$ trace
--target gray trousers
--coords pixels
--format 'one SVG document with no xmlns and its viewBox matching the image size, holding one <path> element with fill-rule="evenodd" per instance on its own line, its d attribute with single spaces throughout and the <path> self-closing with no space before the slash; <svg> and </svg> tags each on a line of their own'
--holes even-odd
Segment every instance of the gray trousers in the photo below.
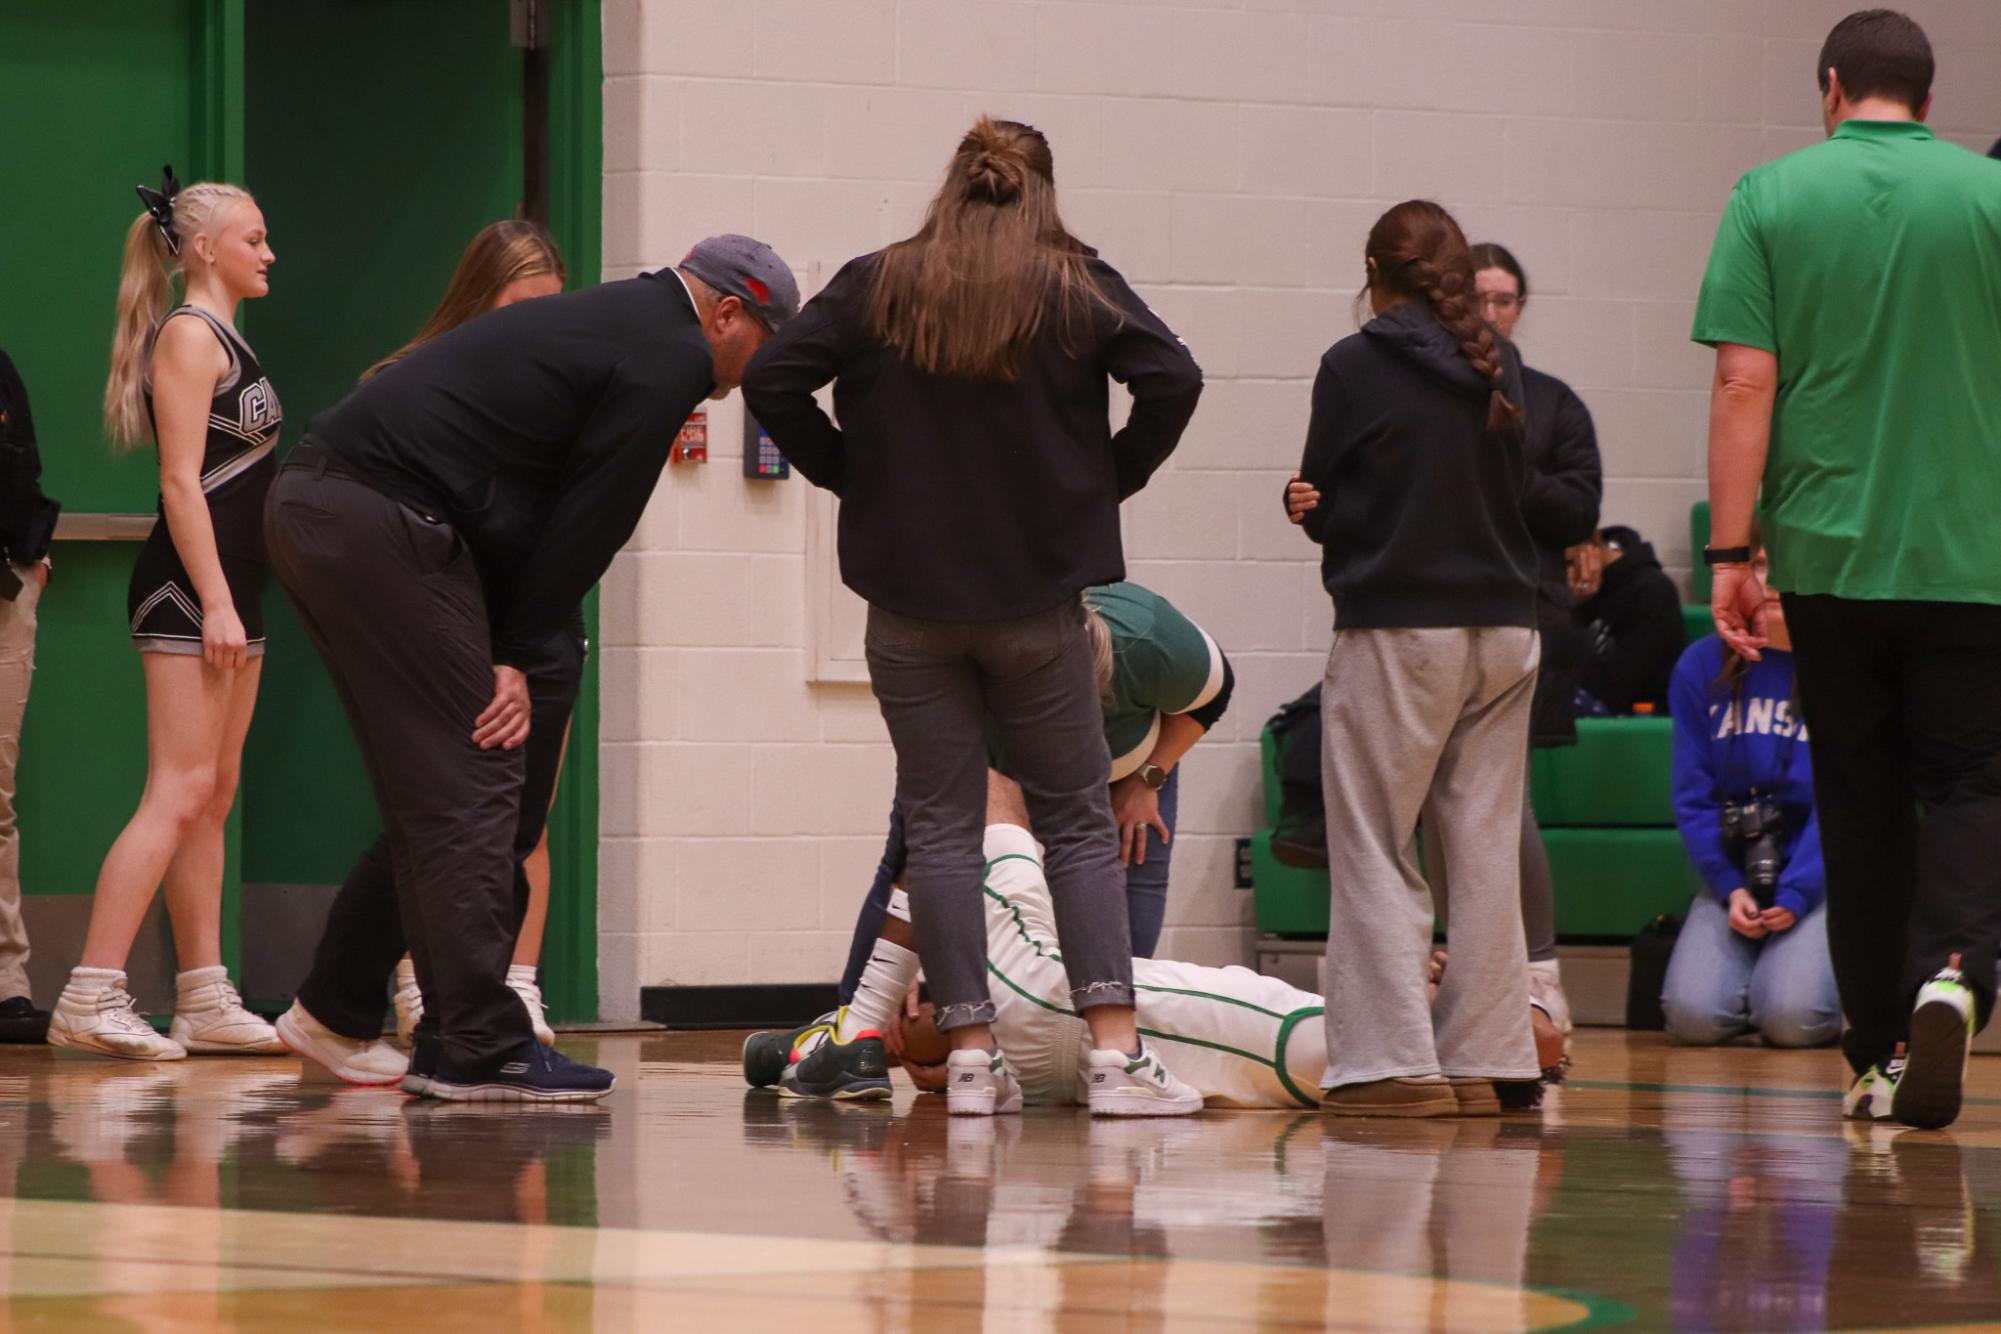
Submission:
<svg viewBox="0 0 2001 1334">
<path fill-rule="evenodd" d="M 265 527 L 272 563 L 335 685 L 368 771 L 386 836 L 394 876 L 350 874 L 334 904 L 298 999 L 315 1018 L 352 1039 L 379 1037 L 384 979 L 397 950 L 392 922 L 398 918 L 424 992 L 426 1020 L 436 1022 L 448 1060 L 474 1070 L 532 1040 L 528 1016 L 505 980 L 526 906 L 526 880 L 517 878 L 515 843 L 526 750 L 480 749 L 471 739 L 475 719 L 493 697 L 494 683 L 486 600 L 473 560 L 452 528 L 425 518 L 343 473 L 307 442 L 302 442 L 270 488 Z"/>
<path fill-rule="evenodd" d="M 907 617 L 870 606 L 865 649 L 871 680 L 897 756 L 897 803 L 905 823 L 907 854 L 904 876 L 920 955 L 941 1029 L 991 1021 L 995 1013 L 987 985 L 983 891 L 989 724 L 996 730 L 1040 841 L 1074 1007 L 1133 1004 L 1132 961 L 1122 865 L 1108 793 L 1110 761 L 1080 602 L 1073 601 L 1031 617 L 988 623 L 941 622 Z"/>
<path fill-rule="evenodd" d="M 1519 896 L 1519 867 L 1525 751 L 1539 643 L 1529 628 L 1338 630 L 1323 685 L 1323 770 L 1332 899 L 1327 961 L 1328 1088 L 1401 1076 L 1450 1075 L 1532 1080 L 1539 1077 L 1528 1011 L 1529 984 Z M 1451 959 L 1435 1003 L 1427 1004 L 1426 972 L 1435 915 L 1434 898 L 1420 870 L 1415 837 L 1422 812 L 1428 858 L 1444 864 L 1452 887 Z"/>
<path fill-rule="evenodd" d="M 1554 886 L 1550 863 L 1529 797 L 1528 781 L 1525 777 L 1519 862 L 1521 907 L 1528 958 L 1534 963 L 1558 958 L 1554 914 Z M 1449 868 L 1436 856 L 1426 859 L 1425 870 L 1436 900 L 1440 924 L 1450 931 Z"/>
</svg>

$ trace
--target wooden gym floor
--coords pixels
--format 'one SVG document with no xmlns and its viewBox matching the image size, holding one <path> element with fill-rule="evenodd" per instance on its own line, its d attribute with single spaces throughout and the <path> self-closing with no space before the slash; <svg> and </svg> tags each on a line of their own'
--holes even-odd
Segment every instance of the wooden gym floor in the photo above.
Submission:
<svg viewBox="0 0 2001 1334">
<path fill-rule="evenodd" d="M 1193 1120 L 1098 1123 L 1067 1109 L 967 1123 L 903 1089 L 891 1107 L 793 1104 L 740 1087 L 736 1034 L 565 1041 L 566 1050 L 617 1070 L 621 1087 L 601 1108 L 463 1109 L 303 1080 L 296 1059 L 198 1059 L 154 1067 L 0 1047 L 0 1330 L 421 1329 L 966 1330 L 2001 1328 L 2001 1059 L 1976 1058 L 1967 1114 L 1949 1133 L 1843 1124 L 1832 1053 L 1670 1050 L 1657 1037 L 1580 1031 L 1573 1079 L 1536 1119 L 1434 1122 L 1340 1121 L 1309 1112 L 1215 1113 Z"/>
</svg>

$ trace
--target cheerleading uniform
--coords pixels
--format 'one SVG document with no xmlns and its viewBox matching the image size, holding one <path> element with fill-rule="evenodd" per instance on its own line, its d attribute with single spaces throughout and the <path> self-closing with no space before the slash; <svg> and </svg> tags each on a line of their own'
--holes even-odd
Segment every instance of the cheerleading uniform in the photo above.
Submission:
<svg viewBox="0 0 2001 1334">
<path fill-rule="evenodd" d="M 198 306 L 187 305 L 170 312 L 166 319 L 190 314 L 207 323 L 229 356 L 229 368 L 215 386 L 209 414 L 201 476 L 220 564 L 236 611 L 245 629 L 250 657 L 262 655 L 266 643 L 260 599 L 268 568 L 263 532 L 264 499 L 277 470 L 273 452 L 284 420 L 277 395 L 247 343 L 230 324 Z M 163 500 L 156 521 L 135 562 L 127 596 L 132 638 L 139 652 L 202 655 L 202 605 L 171 536 Z M 148 415 L 153 414 L 153 390 L 149 374 L 144 386 Z"/>
</svg>

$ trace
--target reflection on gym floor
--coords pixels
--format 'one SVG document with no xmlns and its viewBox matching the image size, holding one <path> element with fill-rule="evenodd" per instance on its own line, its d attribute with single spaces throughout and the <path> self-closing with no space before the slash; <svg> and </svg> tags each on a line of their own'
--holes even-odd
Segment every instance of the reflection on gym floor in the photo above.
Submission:
<svg viewBox="0 0 2001 1334">
<path fill-rule="evenodd" d="M 439 1327 L 793 1324 L 806 1329 L 1048 1328 L 1108 1320 L 1130 1328 L 1498 1329 L 1615 1326 L 1738 1329 L 1876 1328 L 2001 1320 L 2001 1275 L 1992 1246 L 2001 1179 L 2000 1069 L 1977 1060 L 1969 1112 L 1950 1134 L 1842 1124 L 1828 1053 L 1673 1052 L 1652 1039 L 1592 1032 L 1579 1040 L 1579 1079 L 1553 1097 L 1542 1120 L 1348 1121 L 1307 1113 L 1224 1113 L 1188 1120 L 1101 1122 L 1050 1108 L 992 1121 L 948 1119 L 937 1100 L 904 1093 L 887 1107 L 804 1104 L 741 1088 L 731 1035 L 680 1035 L 574 1044 L 620 1074 L 620 1092 L 602 1106 L 500 1109 L 428 1103 L 304 1079 L 293 1060 L 196 1060 L 151 1067 L 0 1048 L 0 1270 L 12 1319 L 71 1327 L 336 1327 L 379 1318 L 384 1289 L 425 1302 Z"/>
</svg>

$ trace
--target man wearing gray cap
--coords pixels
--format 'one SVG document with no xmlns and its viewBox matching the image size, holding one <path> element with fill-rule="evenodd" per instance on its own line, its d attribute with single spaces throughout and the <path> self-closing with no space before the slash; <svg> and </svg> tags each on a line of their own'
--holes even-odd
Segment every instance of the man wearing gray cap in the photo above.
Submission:
<svg viewBox="0 0 2001 1334">
<path fill-rule="evenodd" d="M 582 1101 L 609 1093 L 613 1077 L 541 1045 L 505 977 L 527 898 L 514 853 L 524 806 L 523 745 L 530 733 L 530 699 L 521 665 L 560 632 L 636 526 L 680 426 L 705 397 L 723 397 L 771 332 L 799 308 L 792 272 L 768 246 L 743 236 L 716 236 L 697 244 L 676 268 L 502 308 L 419 347 L 313 421 L 272 487 L 265 517 L 272 562 L 335 683 L 367 766 L 383 822 L 394 880 L 356 868 L 336 898 L 310 972 L 278 1028 L 287 1045 L 344 1078 L 457 1101 Z M 426 1015 L 410 1062 L 380 1040 L 386 1003 L 383 980 L 406 947 L 414 960 Z"/>
</svg>

